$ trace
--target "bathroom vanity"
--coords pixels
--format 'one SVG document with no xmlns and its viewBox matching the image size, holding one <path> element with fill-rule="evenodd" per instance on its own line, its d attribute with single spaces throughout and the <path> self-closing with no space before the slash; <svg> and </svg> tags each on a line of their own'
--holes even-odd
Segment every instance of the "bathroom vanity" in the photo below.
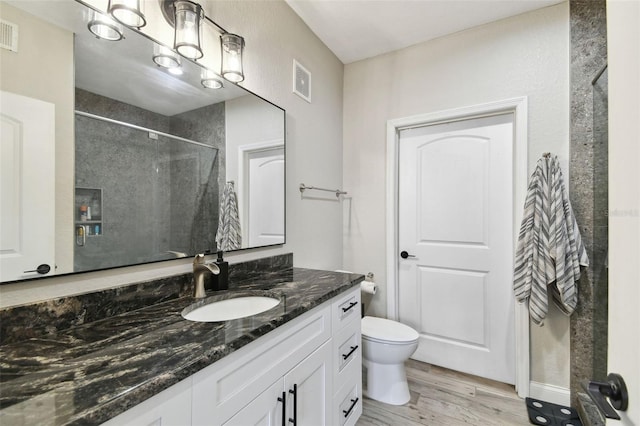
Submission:
<svg viewBox="0 0 640 426">
<path fill-rule="evenodd" d="M 167 282 L 136 284 L 135 288 L 112 292 L 131 310 L 55 331 L 21 330 L 6 327 L 9 316 L 17 323 L 54 309 L 61 311 L 80 303 L 80 299 L 44 302 L 45 306 L 30 306 L 5 310 L 0 318 L 4 323 L 0 356 L 2 360 L 2 387 L 0 421 L 3 425 L 41 424 L 172 425 L 244 425 L 267 421 L 271 424 L 353 425 L 362 412 L 360 327 L 360 275 L 294 268 L 286 268 L 274 272 L 249 274 L 242 280 L 231 280 L 227 294 L 267 294 L 280 298 L 280 303 L 272 309 L 254 316 L 228 321 L 207 323 L 184 320 L 180 312 L 195 301 L 187 284 L 179 295 L 136 308 L 133 300 L 148 300 L 135 292 L 151 290 L 157 296 L 163 286 L 172 287 Z M 89 315 L 92 308 L 88 302 L 83 315 Z M 191 278 L 186 274 L 174 279 L 187 281 Z"/>
</svg>

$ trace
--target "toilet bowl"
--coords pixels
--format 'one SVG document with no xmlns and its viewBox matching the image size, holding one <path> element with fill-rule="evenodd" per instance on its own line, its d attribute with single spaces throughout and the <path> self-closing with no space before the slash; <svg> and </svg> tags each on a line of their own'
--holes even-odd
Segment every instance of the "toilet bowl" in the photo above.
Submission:
<svg viewBox="0 0 640 426">
<path fill-rule="evenodd" d="M 387 319 L 365 316 L 362 320 L 362 333 L 363 363 L 367 370 L 367 389 L 366 396 L 375 400 L 394 405 L 402 405 L 408 402 L 410 398 L 404 363 L 417 349 L 419 334 L 409 326 Z"/>
</svg>

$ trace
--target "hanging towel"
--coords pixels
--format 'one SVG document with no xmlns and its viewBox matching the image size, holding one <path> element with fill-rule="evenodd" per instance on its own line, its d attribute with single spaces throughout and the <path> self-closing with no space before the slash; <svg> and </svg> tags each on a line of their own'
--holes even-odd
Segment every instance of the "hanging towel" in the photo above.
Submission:
<svg viewBox="0 0 640 426">
<path fill-rule="evenodd" d="M 514 290 L 516 299 L 521 303 L 528 301 L 531 320 L 538 325 L 542 325 L 548 309 L 548 286 L 555 303 L 565 314 L 570 315 L 575 310 L 577 303 L 577 282 L 580 277 L 580 266 L 589 266 L 588 257 L 565 189 L 563 176 L 556 156 L 545 155 L 538 162 L 535 170 L 530 179 L 524 209 L 524 213 L 517 244 L 514 271 Z"/>
<path fill-rule="evenodd" d="M 218 228 L 216 236 L 217 249 L 224 251 L 239 249 L 241 248 L 242 240 L 241 230 L 238 212 L 237 199 L 233 181 L 229 181 L 225 185 L 220 202 Z"/>
</svg>

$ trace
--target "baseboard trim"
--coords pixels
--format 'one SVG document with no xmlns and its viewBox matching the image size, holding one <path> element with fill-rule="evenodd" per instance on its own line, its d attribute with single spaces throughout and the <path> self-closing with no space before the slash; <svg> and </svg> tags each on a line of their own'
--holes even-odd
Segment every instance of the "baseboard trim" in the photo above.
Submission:
<svg viewBox="0 0 640 426">
<path fill-rule="evenodd" d="M 570 406 L 570 389 L 561 387 L 558 386 L 531 381 L 530 383 L 529 396 L 532 398 L 552 403 L 566 406 Z"/>
</svg>

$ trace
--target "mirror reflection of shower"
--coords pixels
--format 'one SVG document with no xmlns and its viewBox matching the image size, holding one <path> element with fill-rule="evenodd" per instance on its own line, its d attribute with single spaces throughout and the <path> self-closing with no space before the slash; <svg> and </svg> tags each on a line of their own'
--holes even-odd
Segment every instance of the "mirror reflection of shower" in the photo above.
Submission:
<svg viewBox="0 0 640 426">
<path fill-rule="evenodd" d="M 185 256 L 191 253 L 215 249 L 214 237 L 217 228 L 218 188 L 216 165 L 217 149 L 205 144 L 159 131 L 125 123 L 91 114 L 76 112 L 76 175 L 75 208 L 77 214 L 75 223 L 76 239 L 74 258 L 74 271 L 82 271 L 114 267 L 129 264 L 171 259 Z"/>
<path fill-rule="evenodd" d="M 593 348 L 593 361 L 594 379 L 602 381 L 606 379 L 607 373 L 607 344 L 608 336 L 607 329 L 608 307 L 608 213 L 609 208 L 608 203 L 608 73 L 606 64 L 596 75 L 592 82 L 593 104 L 593 139 L 594 177 L 593 186 L 594 202 L 593 206 L 594 212 L 593 271 L 594 271 L 593 282 L 594 299 L 593 312 L 594 341 Z"/>
</svg>

